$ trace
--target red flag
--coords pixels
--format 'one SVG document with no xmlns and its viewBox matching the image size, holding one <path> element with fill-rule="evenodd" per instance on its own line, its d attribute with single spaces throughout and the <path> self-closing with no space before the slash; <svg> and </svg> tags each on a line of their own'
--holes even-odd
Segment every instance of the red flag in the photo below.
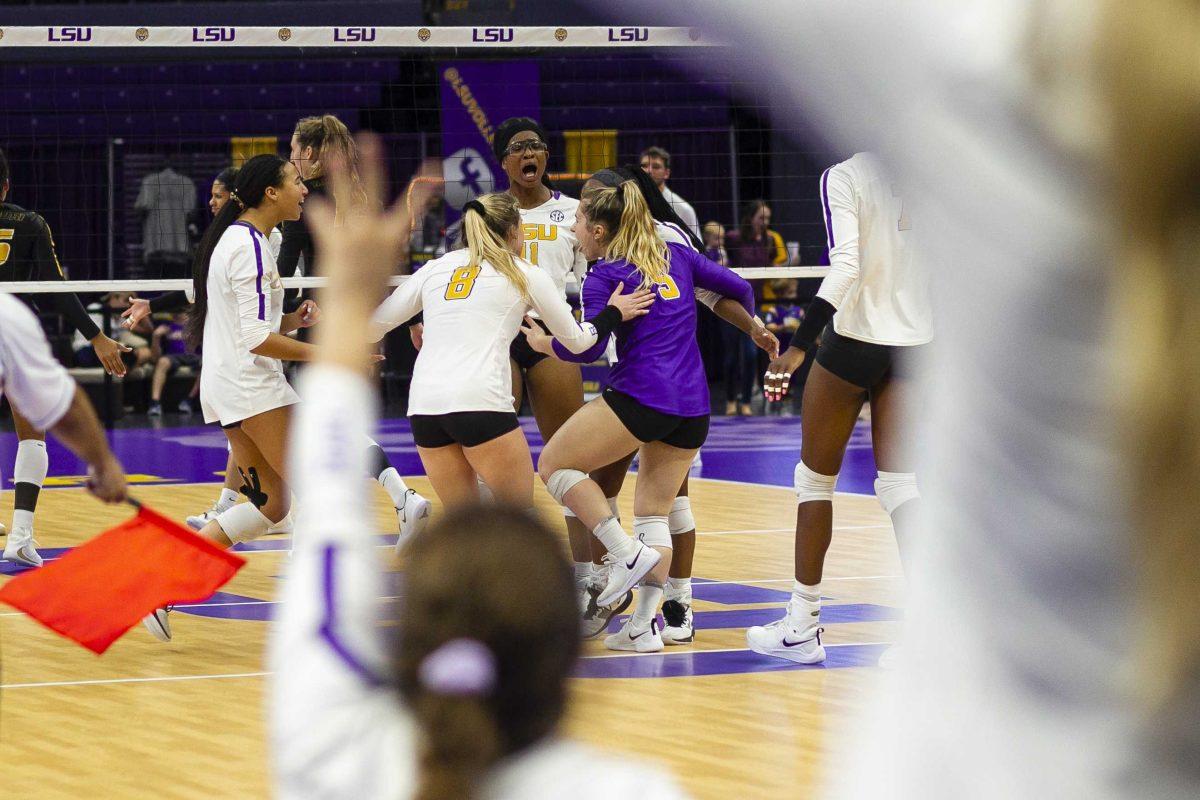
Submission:
<svg viewBox="0 0 1200 800">
<path fill-rule="evenodd" d="M 26 613 L 49 628 L 100 654 L 151 611 L 166 605 L 205 601 L 246 563 L 244 559 L 222 549 L 175 522 L 142 506 L 135 517 L 101 534 L 45 566 L 19 575 L 0 588 L 0 600 Z"/>
</svg>

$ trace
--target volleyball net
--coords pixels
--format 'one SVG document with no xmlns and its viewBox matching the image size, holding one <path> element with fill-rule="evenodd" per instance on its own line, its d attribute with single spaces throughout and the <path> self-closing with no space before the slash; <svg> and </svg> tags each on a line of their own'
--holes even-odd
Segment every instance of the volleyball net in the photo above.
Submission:
<svg viewBox="0 0 1200 800">
<path fill-rule="evenodd" d="M 489 144 L 496 125 L 511 115 L 538 119 L 550 136 L 549 171 L 558 188 L 575 197 L 585 177 L 601 167 L 639 163 L 648 147 L 670 154 L 668 188 L 692 207 L 697 223 L 736 229 L 747 202 L 768 199 L 787 266 L 821 265 L 825 240 L 816 181 L 831 159 L 800 144 L 802 137 L 773 127 L 766 116 L 771 94 L 752 74 L 742 74 L 730 49 L 690 28 L 609 28 L 133 27 L 0 28 L 0 142 L 11 166 L 9 201 L 42 214 L 54 233 L 59 257 L 76 291 L 135 290 L 144 280 L 185 279 L 191 253 L 212 216 L 207 206 L 211 183 L 220 171 L 262 151 L 288 154 L 292 132 L 300 118 L 333 113 L 353 131 L 371 130 L 383 136 L 395 190 L 428 158 L 442 158 L 446 201 L 415 228 L 413 260 L 427 259 L 445 247 L 445 231 L 467 199 L 508 185 Z M 92 281 L 122 281 L 100 287 Z"/>
</svg>

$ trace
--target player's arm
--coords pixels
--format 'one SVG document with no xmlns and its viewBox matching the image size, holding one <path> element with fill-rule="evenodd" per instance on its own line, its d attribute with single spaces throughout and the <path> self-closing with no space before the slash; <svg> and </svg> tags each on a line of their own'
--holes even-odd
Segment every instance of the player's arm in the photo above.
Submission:
<svg viewBox="0 0 1200 800">
<path fill-rule="evenodd" d="M 582 324 L 577 323 L 569 305 L 562 298 L 552 280 L 543 271 L 536 269 L 528 272 L 528 289 L 531 305 L 539 315 L 559 344 L 572 354 L 583 354 L 594 348 L 598 343 L 603 346 L 617 325 L 625 318 L 624 307 L 629 306 L 628 318 L 643 315 L 653 299 L 653 294 L 648 291 L 617 297 L 592 318 Z"/>
<path fill-rule="evenodd" d="M 287 361 L 306 361 L 314 359 L 316 349 L 314 345 L 281 334 L 273 330 L 267 316 L 269 303 L 251 246 L 240 246 L 232 253 L 229 273 L 237 310 L 238 340 L 239 345 L 254 354 Z"/>
<path fill-rule="evenodd" d="M 78 296 L 73 293 L 52 293 L 52 302 L 57 313 L 61 315 L 90 342 L 105 370 L 111 374 L 123 376 L 126 370 L 120 354 L 131 349 L 104 335 L 88 314 Z M 38 216 L 39 229 L 34 239 L 33 258 L 33 279 L 46 281 L 65 280 L 65 275 L 57 256 L 49 226 Z"/>
<path fill-rule="evenodd" d="M 407 278 L 384 300 L 371 316 L 368 334 L 371 342 L 378 342 L 389 332 L 421 313 L 423 309 L 422 292 L 424 282 L 432 272 L 418 271 Z"/>
<path fill-rule="evenodd" d="M 325 321 L 317 330 L 319 362 L 303 373 L 298 389 L 305 401 L 298 406 L 289 441 L 290 476 L 298 501 L 296 544 L 269 653 L 272 676 L 271 722 L 276 765 L 284 796 L 323 797 L 407 797 L 412 792 L 417 744 L 410 717 L 395 693 L 389 645 L 379 624 L 380 598 L 385 595 L 367 489 L 367 440 L 377 421 L 377 397 L 365 374 L 369 318 L 401 240 L 407 235 L 406 217 L 395 211 L 332 230 L 333 204 L 317 201 L 309 213 L 329 224 L 320 235 L 329 284 L 323 295 Z M 378 177 L 380 150 L 377 140 L 367 139 L 360 144 L 366 186 L 378 189 L 385 183 Z M 332 165 L 332 179 L 339 184 L 348 180 Z"/>
<path fill-rule="evenodd" d="M 749 283 L 734 272 L 711 261 L 701 254 L 681 248 L 674 248 L 671 254 L 673 258 L 685 258 L 691 267 L 694 286 L 701 290 L 706 290 L 724 298 L 728 298 L 738 304 L 749 317 L 753 318 L 755 309 L 753 288 Z"/>
<path fill-rule="evenodd" d="M 103 501 L 115 502 L 125 497 L 125 477 L 122 467 L 110 450 L 103 430 L 85 393 L 79 389 L 63 367 L 53 357 L 43 331 L 33 314 L 15 299 L 7 297 L 0 303 L 0 362 L 3 366 L 5 392 L 13 405 L 39 430 L 51 430 L 58 439 L 89 465 L 89 489 Z"/>
<path fill-rule="evenodd" d="M 817 294 L 807 307 L 804 318 L 793 339 L 790 349 L 807 351 L 840 306 L 860 275 L 859 246 L 859 217 L 855 189 L 851 176 L 839 165 L 834 165 L 821 176 L 820 189 L 825 220 L 830 259 L 830 271 L 823 280 Z"/>
<path fill-rule="evenodd" d="M 600 356 L 607 346 L 608 336 L 598 337 L 592 345 L 578 353 L 572 351 L 554 338 L 548 337 L 536 326 L 526 325 L 522 328 L 531 347 L 539 352 L 545 353 L 564 361 L 579 363 L 590 363 Z M 608 276 L 602 275 L 593 270 L 587 277 L 582 289 L 581 298 L 584 320 L 595 320 L 607 324 L 603 316 L 616 285 Z"/>
</svg>

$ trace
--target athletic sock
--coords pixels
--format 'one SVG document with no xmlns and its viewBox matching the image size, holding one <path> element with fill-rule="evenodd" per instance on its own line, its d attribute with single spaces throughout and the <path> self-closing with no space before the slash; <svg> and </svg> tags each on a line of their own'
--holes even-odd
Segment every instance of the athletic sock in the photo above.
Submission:
<svg viewBox="0 0 1200 800">
<path fill-rule="evenodd" d="M 692 603 L 691 577 L 685 577 L 683 578 L 668 578 L 664 594 L 664 599 L 669 601 L 673 600 L 686 606 Z"/>
<path fill-rule="evenodd" d="M 811 586 L 795 580 L 791 597 L 788 604 L 787 615 L 793 626 L 800 630 L 813 626 L 819 623 L 821 587 L 819 583 Z"/>
<path fill-rule="evenodd" d="M 618 505 L 618 497 L 609 497 L 611 498 L 606 498 L 613 517 L 619 521 L 620 517 Z"/>
<path fill-rule="evenodd" d="M 237 491 L 223 487 L 219 498 L 214 507 L 218 513 L 223 512 L 233 505 L 236 504 L 239 498 L 239 494 Z"/>
<path fill-rule="evenodd" d="M 389 466 L 378 475 L 377 480 L 388 494 L 396 508 L 402 508 L 404 504 L 406 494 L 409 489 L 394 467 Z"/>
<path fill-rule="evenodd" d="M 48 457 L 45 442 L 37 440 L 24 440 L 19 442 L 14 467 L 14 478 L 15 490 L 13 523 L 15 527 L 32 528 L 38 498 L 48 471 Z"/>
<path fill-rule="evenodd" d="M 584 586 L 593 574 L 593 564 L 589 561 L 587 562 L 574 562 L 574 575 L 576 586 Z"/>
<path fill-rule="evenodd" d="M 632 554 L 634 549 L 633 540 L 625 533 L 616 517 L 610 517 L 599 524 L 593 532 L 596 537 L 603 543 L 610 554 L 617 558 L 623 558 Z"/>
<path fill-rule="evenodd" d="M 647 627 L 656 615 L 664 593 L 662 587 L 646 584 L 642 584 L 638 589 L 634 613 L 631 620 L 632 627 L 640 629 Z"/>
</svg>

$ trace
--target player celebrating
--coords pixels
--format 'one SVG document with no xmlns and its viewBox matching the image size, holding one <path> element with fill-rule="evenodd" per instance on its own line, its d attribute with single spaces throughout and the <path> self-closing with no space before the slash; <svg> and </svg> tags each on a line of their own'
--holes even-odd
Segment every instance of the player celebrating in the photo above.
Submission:
<svg viewBox="0 0 1200 800">
<path fill-rule="evenodd" d="M 684 644 L 694 639 L 691 586 L 691 573 L 695 544 L 696 526 L 688 493 L 688 481 L 685 476 L 668 518 L 672 544 L 670 571 L 664 590 L 662 639 L 668 645 Z M 636 183 L 654 220 L 655 230 L 664 242 L 678 244 L 702 253 L 702 242 L 691 233 L 646 171 L 633 166 L 601 169 L 583 185 L 582 193 L 585 198 L 595 190 L 616 187 L 628 179 Z M 697 287 L 695 296 L 724 320 L 748 335 L 773 359 L 779 355 L 779 342 L 757 316 L 753 317 L 737 301 Z M 624 610 L 628 603 L 624 598 L 610 606 L 599 606 L 593 601 L 605 585 L 607 577 L 601 569 L 595 569 L 588 580 L 589 604 L 584 614 L 582 633 L 586 637 L 598 635 L 605 630 L 612 616 Z M 604 491 L 613 513 L 617 514 L 617 499 L 635 453 L 631 452 L 628 456 L 609 466 L 593 471 L 592 476 Z M 594 562 L 599 563 L 604 549 L 594 540 Z"/>
<path fill-rule="evenodd" d="M 608 549 L 609 579 L 596 604 L 609 605 L 646 577 L 632 617 L 619 632 L 605 639 L 607 648 L 645 652 L 663 649 L 655 617 L 668 572 L 672 547 L 668 518 L 676 494 L 709 428 L 709 395 L 695 335 L 696 311 L 693 295 L 696 286 L 738 299 L 749 314 L 753 314 L 753 292 L 748 282 L 681 245 L 664 243 L 657 233 L 638 186 L 630 180 L 615 189 L 603 189 L 587 195 L 578 210 L 574 229 L 586 256 L 606 259 L 592 268 L 582 294 L 587 317 L 598 313 L 616 285 L 652 288 L 659 298 L 644 318 L 620 325 L 617 331 L 617 361 L 604 394 L 575 414 L 546 445 L 539 461 L 539 472 L 554 499 L 568 506 Z M 640 452 L 640 470 L 634 500 L 634 540 L 625 533 L 609 506 L 603 490 L 586 473 L 619 460 L 635 449 Z M 572 354 L 530 324 L 525 332 L 532 348 L 565 359 L 584 361 L 596 357 L 607 343 L 602 343 L 579 355 Z"/>
<path fill-rule="evenodd" d="M 195 298 L 188 329 L 193 345 L 202 342 L 205 364 L 201 374 L 201 404 L 206 423 L 219 422 L 229 441 L 250 502 L 233 505 L 199 530 L 201 535 L 222 547 L 258 538 L 290 511 L 290 491 L 284 479 L 284 447 L 293 404 L 299 399 L 283 374 L 282 361 L 308 361 L 317 353 L 314 345 L 288 337 L 285 333 L 317 323 L 320 311 L 310 299 L 294 312 L 283 314 L 283 289 L 265 236 L 283 220 L 298 220 L 307 192 L 294 165 L 274 155 L 258 155 L 248 160 L 238 173 L 229 201 L 207 231 L 196 256 L 193 275 Z M 147 628 L 162 641 L 171 640 L 167 607 L 144 618 Z M 429 515 L 401 514 L 401 537 L 405 537 L 421 528 Z M 366 438 L 360 444 L 368 452 L 379 447 Z"/>
<path fill-rule="evenodd" d="M 0 149 L 0 281 L 65 280 L 49 227 L 40 215 L 6 201 L 11 187 L 8 161 Z M 3 553 L 3 559 L 31 566 L 40 566 L 42 562 L 34 540 L 34 516 L 41 488 L 47 474 L 49 464 L 45 441 L 45 433 L 13 406 L 13 420 L 19 441 L 13 474 L 15 492 L 13 522 Z M 123 376 L 127 370 L 121 354 L 133 352 L 101 332 L 74 293 L 54 293 L 50 295 L 56 312 L 60 314 L 90 342 L 100 362 L 109 374 Z"/>
<path fill-rule="evenodd" d="M 510 194 L 489 194 L 465 204 L 463 234 L 467 246 L 427 264 L 387 299 L 374 315 L 373 331 L 375 340 L 422 311 L 424 315 L 423 344 L 415 364 L 408 409 L 414 438 L 425 470 L 440 499 L 449 507 L 479 502 L 477 474 L 498 501 L 520 508 L 532 507 L 533 470 L 530 452 L 513 407 L 512 386 L 507 354 L 525 313 L 532 308 L 573 354 L 606 340 L 618 322 L 643 315 L 653 298 L 648 290 L 623 296 L 618 289 L 594 322 L 580 328 L 560 290 L 546 272 L 515 256 L 523 249 L 522 226 L 516 199 Z"/>
<path fill-rule="evenodd" d="M 578 201 L 555 190 L 546 174 L 549 152 L 547 132 L 534 119 L 519 117 L 506 119 L 496 129 L 493 141 L 494 154 L 509 179 L 508 193 L 518 201 L 523 227 L 524 246 L 522 254 L 527 261 L 548 273 L 562 296 L 566 297 L 566 286 L 572 275 L 577 285 L 582 284 L 587 262 L 580 252 L 572 227 Z M 549 358 L 528 346 L 522 333 L 518 333 L 511 346 L 513 396 L 518 409 L 524 392 L 528 393 L 533 414 L 543 441 L 548 441 L 564 422 L 583 405 L 584 396 L 581 371 L 578 365 Z M 582 610 L 586 603 L 586 579 L 591 570 L 591 538 L 586 528 L 564 507 L 564 512 Z"/>
<path fill-rule="evenodd" d="M 874 491 L 893 522 L 902 558 L 917 519 L 919 494 L 904 436 L 904 410 L 911 405 L 913 388 L 909 361 L 913 348 L 931 341 L 933 335 L 928 290 L 922 269 L 914 262 L 908 241 L 909 219 L 877 159 L 870 153 L 859 153 L 825 171 L 820 180 L 831 266 L 788 350 L 768 367 L 765 384 L 768 399 L 782 399 L 792 373 L 802 364 L 805 352 L 820 333 L 821 343 L 803 393 L 801 460 L 794 473 L 798 503 L 795 548 L 795 582 L 785 617 L 771 625 L 750 627 L 746 637 L 752 651 L 803 663 L 821 663 L 826 655 L 820 640 L 820 593 L 824 559 L 832 537 L 832 499 L 845 450 L 864 400 L 871 404 L 873 451 L 879 471 Z"/>
<path fill-rule="evenodd" d="M 290 448 L 298 484 L 300 534 L 269 656 L 272 681 L 270 720 L 280 797 L 449 798 L 520 798 L 577 794 L 585 788 L 597 796 L 676 800 L 684 796 L 672 781 L 657 771 L 602 754 L 557 736 L 570 697 L 566 685 L 579 653 L 567 566 L 554 535 L 526 515 L 502 508 L 453 512 L 413 540 L 398 633 L 390 645 L 375 617 L 382 583 L 361 488 L 362 451 L 347 444 L 370 432 L 376 399 L 365 377 L 368 317 L 409 229 L 406 214 L 369 212 L 343 226 L 317 225 L 323 272 L 328 276 L 326 330 L 317 329 L 322 359 L 300 378 L 305 397 Z M 507 277 L 484 278 L 490 270 L 482 265 L 473 293 L 509 294 Z M 362 143 L 368 186 L 380 187 L 378 149 Z M 499 373 L 505 365 L 504 342 L 495 341 Z M 427 315 L 431 335 L 437 318 Z M 496 569 L 503 560 L 515 568 Z"/>
</svg>

